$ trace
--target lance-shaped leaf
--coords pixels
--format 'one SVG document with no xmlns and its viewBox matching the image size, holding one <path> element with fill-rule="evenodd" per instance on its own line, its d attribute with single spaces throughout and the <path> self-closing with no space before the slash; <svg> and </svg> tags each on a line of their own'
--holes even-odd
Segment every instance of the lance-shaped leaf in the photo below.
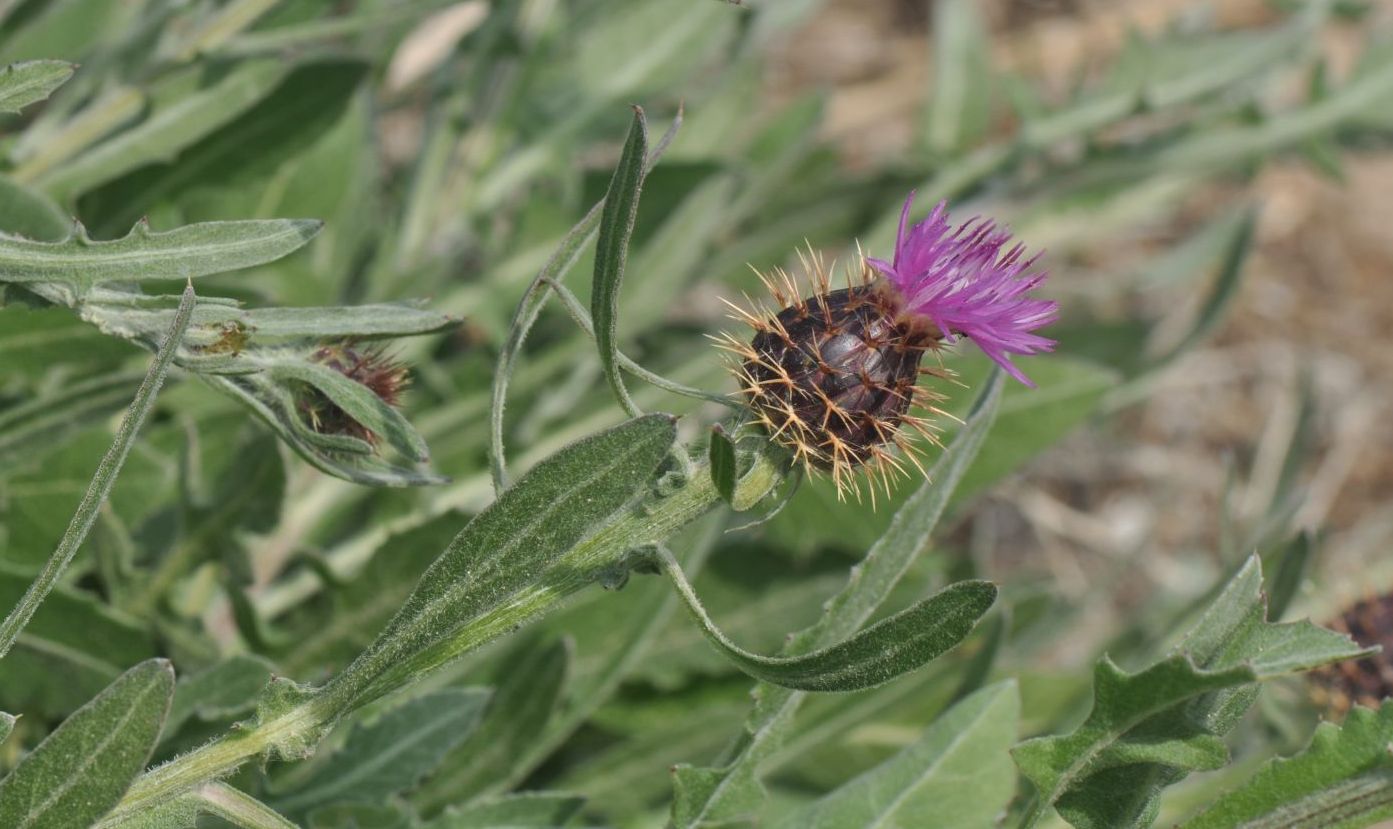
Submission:
<svg viewBox="0 0 1393 829">
<path fill-rule="evenodd" d="M 632 417 L 639 413 L 624 385 L 620 371 L 617 332 L 619 296 L 645 172 L 648 142 L 646 119 L 642 108 L 635 106 L 633 123 L 609 186 L 600 220 L 596 251 L 591 308 L 602 367 L 620 403 Z"/>
<path fill-rule="evenodd" d="M 1000 372 L 991 373 L 957 436 L 929 472 L 929 481 L 922 485 L 896 513 L 889 528 L 854 569 L 844 588 L 827 603 L 824 615 L 815 625 L 793 637 L 784 655 L 798 655 L 826 647 L 851 636 L 882 604 L 919 554 L 926 549 L 939 519 L 990 431 L 1000 403 L 1003 381 Z M 723 766 L 712 768 L 677 767 L 674 771 L 675 794 L 671 819 L 678 828 L 721 825 L 750 818 L 763 800 L 763 790 L 758 779 L 758 765 L 776 750 L 803 699 L 800 692 L 766 683 L 757 689 L 758 704 L 747 722 L 736 751 L 726 757 Z"/>
<path fill-rule="evenodd" d="M 1393 756 L 1388 747 L 1393 744 L 1393 702 L 1386 701 L 1378 711 L 1362 707 L 1352 708 L 1342 725 L 1327 722 L 1319 724 L 1307 749 L 1292 757 L 1272 760 L 1244 785 L 1225 795 L 1202 813 L 1181 825 L 1183 829 L 1228 829 L 1233 826 L 1248 829 L 1357 829 L 1393 817 Z"/>
<path fill-rule="evenodd" d="M 139 222 L 125 238 L 109 241 L 93 241 L 79 224 L 69 238 L 60 242 L 41 242 L 0 235 L 0 282 L 57 282 L 82 292 L 94 285 L 112 281 L 181 280 L 242 269 L 274 261 L 302 247 L 317 234 L 323 223 L 316 220 L 277 219 L 200 223 L 162 232 L 153 232 L 145 221 Z"/>
<path fill-rule="evenodd" d="M 23 107 L 43 100 L 71 77 L 77 67 L 73 64 L 64 61 L 50 60 L 35 60 L 11 64 L 0 70 L 0 113 L 18 114 Z"/>
<path fill-rule="evenodd" d="M 111 809 L 144 767 L 159 736 L 174 688 L 174 673 L 168 661 L 156 659 L 143 662 L 126 672 L 97 696 L 62 723 L 0 783 L 0 825 L 12 829 L 68 829 L 75 826 L 89 826 Z"/>
<path fill-rule="evenodd" d="M 1020 702 L 1014 681 L 983 688 L 959 702 L 937 719 L 916 742 L 886 761 L 775 824 L 774 829 L 846 829 L 908 827 L 924 825 L 925 815 L 933 815 L 936 824 L 957 829 L 993 829 L 1014 793 L 1016 779 L 1006 751 L 1015 739 Z"/>
<path fill-rule="evenodd" d="M 1081 827 L 1147 826 L 1155 818 L 1159 791 L 1192 771 L 1219 768 L 1227 762 L 1227 751 L 1220 738 L 1231 730 L 1255 699 L 1257 681 L 1304 670 L 1367 653 L 1348 638 L 1305 622 L 1268 624 L 1260 561 L 1253 555 L 1232 578 L 1170 657 L 1137 673 L 1126 673 L 1104 656 L 1095 669 L 1093 710 L 1083 724 L 1070 735 L 1037 738 L 1018 745 L 1013 753 L 1021 772 L 1035 784 L 1039 796 L 1025 825 L 1036 824 L 1053 805 L 1068 822 Z"/>
<path fill-rule="evenodd" d="M 293 790 L 280 792 L 271 805 L 291 817 L 301 817 L 318 806 L 344 802 L 381 803 L 397 793 L 411 789 L 440 763 L 447 753 L 469 736 L 477 725 L 490 693 L 477 689 L 446 689 L 410 700 L 382 715 L 373 723 L 353 727 L 343 747 L 314 768 L 308 778 L 298 781 Z"/>
<path fill-rule="evenodd" d="M 668 415 L 656 414 L 637 418 L 573 444 L 538 465 L 468 524 L 422 577 L 415 590 L 375 642 L 325 690 L 349 707 L 386 692 L 479 642 L 454 643 L 455 634 L 480 615 L 509 601 L 519 591 L 536 582 L 558 558 L 646 488 L 675 440 L 675 420 Z"/>
<path fill-rule="evenodd" d="M 714 625 L 670 551 L 660 548 L 657 556 L 707 639 L 742 671 L 757 679 L 786 688 L 806 691 L 843 692 L 873 687 L 889 681 L 932 660 L 961 642 L 996 600 L 997 588 L 987 581 L 966 581 L 953 584 L 931 597 L 885 619 L 836 644 L 793 656 L 762 656 L 739 648 Z"/>
</svg>

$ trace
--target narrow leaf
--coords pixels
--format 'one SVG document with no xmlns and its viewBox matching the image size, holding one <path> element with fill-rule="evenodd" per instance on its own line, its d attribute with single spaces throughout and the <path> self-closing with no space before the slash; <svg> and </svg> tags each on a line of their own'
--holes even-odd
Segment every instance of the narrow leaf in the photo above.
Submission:
<svg viewBox="0 0 1393 829">
<path fill-rule="evenodd" d="M 957 829 L 993 829 L 1015 791 L 1015 773 L 1006 751 L 1015 740 L 1020 704 L 1015 682 L 1006 682 L 976 691 L 941 715 L 916 742 L 890 759 L 786 817 L 773 829 L 890 829 L 925 825 L 926 816 L 932 815 L 934 824 Z"/>
<path fill-rule="evenodd" d="M 895 614 L 834 645 L 789 657 L 771 657 L 754 654 L 737 647 L 714 625 L 670 552 L 662 548 L 657 555 L 692 615 L 710 641 L 740 669 L 755 678 L 778 686 L 805 691 L 854 691 L 883 684 L 930 661 L 960 643 L 995 601 L 997 590 L 989 581 L 961 581 L 901 612 Z"/>
<path fill-rule="evenodd" d="M 491 388 L 490 407 L 490 442 L 489 449 L 490 471 L 496 492 L 501 491 L 507 483 L 503 436 L 503 418 L 508 386 L 518 356 L 532 326 L 540 315 L 548 293 L 547 282 L 560 284 L 580 256 L 586 244 L 596 232 L 605 201 L 596 203 L 562 238 L 556 250 L 534 277 L 519 303 L 510 322 L 507 339 L 500 350 Z M 676 136 L 684 118 L 680 107 L 677 115 L 647 159 L 646 171 L 651 171 Z"/>
<path fill-rule="evenodd" d="M 72 76 L 78 66 L 64 61 L 50 60 L 35 60 L 11 64 L 0 70 L 0 113 L 18 114 L 22 108 L 45 99 Z"/>
<path fill-rule="evenodd" d="M 195 300 L 194 290 L 190 283 L 183 293 L 177 314 L 107 452 L 100 463 L 68 527 L 54 552 L 20 601 L 0 624 L 0 660 L 8 652 L 23 629 L 70 563 L 96 519 L 98 511 L 107 498 L 146 418 L 153 408 L 155 399 L 189 323 Z"/>
<path fill-rule="evenodd" d="M 1328 722 L 1319 724 L 1308 748 L 1293 757 L 1271 760 L 1246 784 L 1226 794 L 1201 814 L 1182 824 L 1182 829 L 1356 829 L 1393 818 L 1393 756 L 1388 747 L 1393 744 L 1393 702 L 1386 701 L 1377 711 L 1362 707 L 1352 708 L 1341 726 Z"/>
<path fill-rule="evenodd" d="M 854 570 L 845 587 L 827 603 L 824 615 L 816 625 L 796 635 L 784 650 L 786 657 L 824 648 L 850 636 L 876 611 L 921 552 L 927 548 L 938 520 L 991 429 L 1000 403 L 1003 381 L 1000 371 L 991 373 L 958 434 L 930 471 L 927 481 L 897 511 L 891 525 Z M 757 809 L 764 796 L 758 780 L 758 766 L 777 746 L 803 699 L 801 692 L 766 684 L 757 689 L 758 704 L 747 723 L 737 751 L 718 768 L 675 767 L 672 821 L 680 829 L 746 819 Z"/>
<path fill-rule="evenodd" d="M 619 351 L 617 333 L 619 297 L 632 233 L 636 217 L 647 157 L 647 125 L 643 110 L 635 105 L 633 123 L 608 189 L 600 219 L 596 250 L 591 310 L 602 367 L 621 405 L 631 417 L 640 414 L 625 388 L 619 366 Z"/>
<path fill-rule="evenodd" d="M 126 237 L 110 241 L 92 241 L 80 224 L 66 241 L 50 243 L 0 236 L 0 282 L 57 282 L 83 290 L 106 281 L 183 280 L 242 269 L 274 261 L 304 246 L 319 230 L 323 223 L 313 220 L 275 220 L 196 223 L 165 232 L 153 232 L 145 222 L 138 223 Z"/>
<path fill-rule="evenodd" d="M 317 806 L 346 802 L 381 803 L 396 794 L 411 789 L 440 763 L 447 753 L 469 736 L 477 725 L 490 694 L 476 689 L 445 689 L 410 700 L 389 711 L 370 724 L 354 726 L 342 748 L 316 767 L 311 775 L 291 791 L 280 793 L 272 802 L 278 810 L 292 816 L 301 816 Z"/>
<path fill-rule="evenodd" d="M 0 784 L 0 824 L 10 829 L 62 829 L 91 825 L 113 807 L 146 764 L 158 738 L 174 687 L 174 673 L 168 661 L 155 659 L 143 662 L 126 672 L 99 695 L 65 721 L 41 743 Z"/>
<path fill-rule="evenodd" d="M 453 652 L 452 638 L 479 615 L 508 601 L 515 593 L 538 580 L 546 568 L 646 487 L 675 440 L 675 422 L 670 416 L 658 414 L 640 417 L 571 445 L 542 462 L 467 525 L 421 578 L 418 586 L 376 641 L 327 688 L 351 705 L 358 697 L 382 694 L 446 656 L 431 651 Z"/>
</svg>

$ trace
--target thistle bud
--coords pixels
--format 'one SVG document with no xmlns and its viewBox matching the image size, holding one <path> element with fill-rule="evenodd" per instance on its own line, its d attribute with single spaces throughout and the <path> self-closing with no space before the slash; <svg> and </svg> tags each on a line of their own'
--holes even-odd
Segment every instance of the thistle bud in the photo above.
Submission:
<svg viewBox="0 0 1393 829">
<path fill-rule="evenodd" d="M 859 257 L 848 273 L 847 286 L 833 291 L 830 271 L 815 252 L 801 259 L 814 295 L 804 299 L 791 276 L 781 269 L 760 278 L 781 309 L 772 313 L 760 306 L 755 313 L 736 308 L 736 315 L 756 331 L 750 342 L 727 335 L 721 345 L 741 359 L 736 372 L 751 410 L 772 440 L 788 447 L 809 472 L 830 472 L 840 494 L 859 491 L 852 471 L 865 466 L 878 476 L 887 495 L 893 478 L 906 474 L 902 456 L 922 472 L 909 431 L 937 443 L 934 421 L 942 395 L 917 384 L 921 375 L 949 377 L 939 362 L 923 368 L 924 356 L 963 335 L 1020 382 L 1031 385 L 1010 356 L 1052 350 L 1054 342 L 1032 332 L 1056 319 L 1057 304 L 1027 295 L 1046 278 L 1043 272 L 1025 274 L 1035 263 L 1018 244 L 1002 252 L 1011 236 L 987 220 L 972 220 L 951 231 L 942 203 L 923 221 L 907 229 L 912 196 L 905 203 L 892 261 Z"/>
<path fill-rule="evenodd" d="M 400 405 L 401 396 L 409 382 L 408 368 L 377 347 L 360 347 L 347 343 L 321 346 L 310 357 L 311 362 L 320 364 L 365 387 L 384 403 L 394 408 Z M 379 436 L 317 388 L 310 387 L 298 400 L 298 405 L 314 430 L 323 434 L 344 435 L 362 440 L 374 445 L 378 442 Z"/>
</svg>

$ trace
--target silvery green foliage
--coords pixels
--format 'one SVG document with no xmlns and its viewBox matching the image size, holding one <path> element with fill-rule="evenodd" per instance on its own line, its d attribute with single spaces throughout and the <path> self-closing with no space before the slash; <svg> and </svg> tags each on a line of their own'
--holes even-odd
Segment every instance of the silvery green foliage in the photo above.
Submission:
<svg viewBox="0 0 1393 829">
<path fill-rule="evenodd" d="M 1393 137 L 1393 51 L 1371 26 L 1363 60 L 1334 82 L 1316 51 L 1323 28 L 1350 4 L 1304 3 L 1263 28 L 1216 31 L 1200 16 L 1128 43 L 1108 70 L 1059 99 L 994 68 L 990 30 L 972 0 L 934 3 L 933 72 L 909 155 L 872 176 L 850 180 L 821 139 L 827 96 L 816 92 L 776 108 L 761 96 L 768 46 L 795 34 L 818 1 L 587 0 L 571 3 L 132 3 L 121 0 L 0 0 L 0 613 L 18 605 L 67 526 L 88 523 L 72 558 L 0 663 L 0 825 L 181 829 L 212 821 L 256 829 L 467 829 L 609 825 L 826 827 L 1021 826 L 1056 816 L 1081 827 L 1143 826 L 1161 814 L 1190 826 L 1360 826 L 1389 815 L 1388 707 L 1314 729 L 1308 749 L 1258 767 L 1229 761 L 1298 750 L 1312 733 L 1300 707 L 1268 680 L 1363 652 L 1310 622 L 1282 623 L 1320 567 L 1318 536 L 1292 534 L 1312 399 L 1304 392 L 1281 479 L 1252 525 L 1234 528 L 1216 555 L 1230 570 L 1189 613 L 1157 595 L 1119 626 L 1091 676 L 1050 662 L 1085 630 L 1052 584 L 983 563 L 976 499 L 1074 430 L 1148 396 L 1158 373 L 1211 336 L 1239 292 L 1254 243 L 1258 211 L 1240 198 L 1189 237 L 1103 282 L 1104 304 L 1130 309 L 1142 289 L 1196 297 L 1197 312 L 1181 327 L 1071 313 L 1061 353 L 1029 363 L 1039 392 L 1002 385 L 983 361 L 945 353 L 957 377 L 927 483 L 903 486 L 875 509 L 838 502 L 824 481 L 788 482 L 784 457 L 744 427 L 728 381 L 699 335 L 723 328 L 699 298 L 753 289 L 745 266 L 779 264 L 801 243 L 886 251 L 903 191 L 976 203 L 1034 243 L 1060 251 L 1164 222 L 1196 185 L 1296 152 L 1337 176 L 1341 148 Z M 322 348 L 381 348 L 415 369 L 415 388 L 400 409 L 316 356 Z M 173 376 L 138 433 L 114 428 L 167 339 Z M 132 450 L 99 508 L 78 507 L 100 457 L 113 444 Z M 424 69 L 402 70 L 413 28 L 454 36 Z M 318 429 L 310 411 L 327 402 L 373 434 Z M 178 292 L 192 282 L 198 296 L 178 339 Z"/>
</svg>

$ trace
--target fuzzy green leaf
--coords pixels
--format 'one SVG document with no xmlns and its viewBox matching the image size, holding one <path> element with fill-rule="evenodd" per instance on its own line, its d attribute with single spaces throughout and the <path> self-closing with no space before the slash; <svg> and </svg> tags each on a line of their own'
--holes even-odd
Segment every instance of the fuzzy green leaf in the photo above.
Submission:
<svg viewBox="0 0 1393 829">
<path fill-rule="evenodd" d="M 57 282 L 81 291 L 103 282 L 150 280 L 183 280 L 242 269 L 274 261 L 302 247 L 321 229 L 320 221 L 284 219 L 201 223 L 154 233 L 145 222 L 138 223 L 126 237 L 110 241 L 92 241 L 79 225 L 72 236 L 61 242 L 38 242 L 0 235 L 0 282 Z"/>
<path fill-rule="evenodd" d="M 381 715 L 374 723 L 355 725 L 342 748 L 314 767 L 312 772 L 291 790 L 279 792 L 272 803 L 279 811 L 297 818 L 317 807 L 342 802 L 379 803 L 400 792 L 411 789 L 440 763 L 447 753 L 470 735 L 477 725 L 490 694 L 476 689 L 444 689 L 409 701 Z"/>
<path fill-rule="evenodd" d="M 1244 785 L 1224 795 L 1204 812 L 1181 825 L 1185 829 L 1358 829 L 1393 817 L 1393 755 L 1388 748 L 1393 744 L 1393 702 L 1386 702 L 1377 711 L 1359 706 L 1350 711 L 1342 725 L 1326 722 L 1318 726 L 1307 749 L 1292 757 L 1272 760 Z"/>
<path fill-rule="evenodd" d="M 0 70 L 0 113 L 18 114 L 22 108 L 45 99 L 55 90 L 69 79 L 76 70 L 76 65 L 64 61 L 50 60 L 35 60 L 11 64 Z"/>
<path fill-rule="evenodd" d="M 585 799 L 574 795 L 541 791 L 516 794 L 480 801 L 449 811 L 427 824 L 425 829 L 550 829 L 568 825 L 579 813 Z"/>
<path fill-rule="evenodd" d="M 1026 825 L 1035 824 L 1052 805 L 1074 826 L 1100 829 L 1148 825 L 1155 818 L 1159 790 L 1193 771 L 1216 768 L 1225 762 L 1221 737 L 1229 732 L 1256 698 L 1255 682 L 1367 653 L 1346 637 L 1305 622 L 1268 624 L 1259 558 L 1252 556 L 1232 578 L 1170 657 L 1134 674 L 1125 673 L 1104 656 L 1095 669 L 1093 711 L 1073 734 L 1028 740 L 1012 750 L 1020 770 L 1036 786 L 1039 798 Z"/>
<path fill-rule="evenodd" d="M 748 652 L 735 644 L 714 625 L 670 551 L 659 550 L 660 560 L 693 617 L 712 644 L 746 674 L 773 685 L 805 691 L 840 692 L 859 690 L 883 684 L 936 658 L 962 641 L 996 600 L 996 586 L 984 581 L 962 581 L 833 645 L 789 657 L 769 657 Z"/>
<path fill-rule="evenodd" d="M 620 403 L 631 417 L 639 413 L 624 385 L 620 371 L 617 332 L 619 299 L 629 247 L 645 173 L 648 140 L 646 120 L 642 108 L 634 106 L 634 118 L 619 161 L 609 185 L 600 219 L 596 250 L 591 310 L 602 367 Z"/>
<path fill-rule="evenodd" d="M 65 829 L 92 824 L 112 808 L 144 767 L 157 741 L 174 689 L 174 672 L 166 660 L 146 660 L 125 673 L 94 699 L 71 716 L 31 752 L 0 785 L 0 824 L 11 829 Z"/>
<path fill-rule="evenodd" d="M 675 440 L 675 421 L 668 415 L 656 414 L 637 418 L 571 445 L 542 462 L 467 525 L 422 577 L 420 583 L 373 645 L 330 685 L 327 692 L 342 696 L 346 705 L 384 693 L 454 655 L 456 633 L 482 614 L 500 606 L 537 579 L 565 552 L 645 489 Z"/>
<path fill-rule="evenodd" d="M 924 825 L 925 816 L 931 814 L 938 825 L 960 829 L 993 829 L 1015 791 L 1015 774 L 1006 752 L 1015 739 L 1020 705 L 1015 682 L 1006 682 L 976 691 L 943 714 L 916 741 L 895 756 L 786 817 L 773 829 L 915 829 Z"/>
<path fill-rule="evenodd" d="M 12 731 L 17 718 L 13 715 L 4 712 L 0 712 L 0 744 L 2 744 Z"/>
<path fill-rule="evenodd" d="M 994 372 L 986 381 L 961 430 L 930 471 L 929 478 L 896 513 L 889 528 L 852 572 L 846 586 L 826 604 L 824 616 L 813 626 L 793 637 L 783 655 L 798 655 L 831 645 L 852 635 L 875 612 L 929 542 L 938 521 L 992 427 L 1000 403 L 1003 384 L 1001 372 Z M 764 799 L 757 773 L 758 765 L 774 751 L 802 701 L 801 692 L 766 684 L 757 689 L 757 705 L 746 725 L 737 753 L 721 768 L 675 767 L 672 821 L 678 827 L 718 826 L 749 819 Z"/>
</svg>

